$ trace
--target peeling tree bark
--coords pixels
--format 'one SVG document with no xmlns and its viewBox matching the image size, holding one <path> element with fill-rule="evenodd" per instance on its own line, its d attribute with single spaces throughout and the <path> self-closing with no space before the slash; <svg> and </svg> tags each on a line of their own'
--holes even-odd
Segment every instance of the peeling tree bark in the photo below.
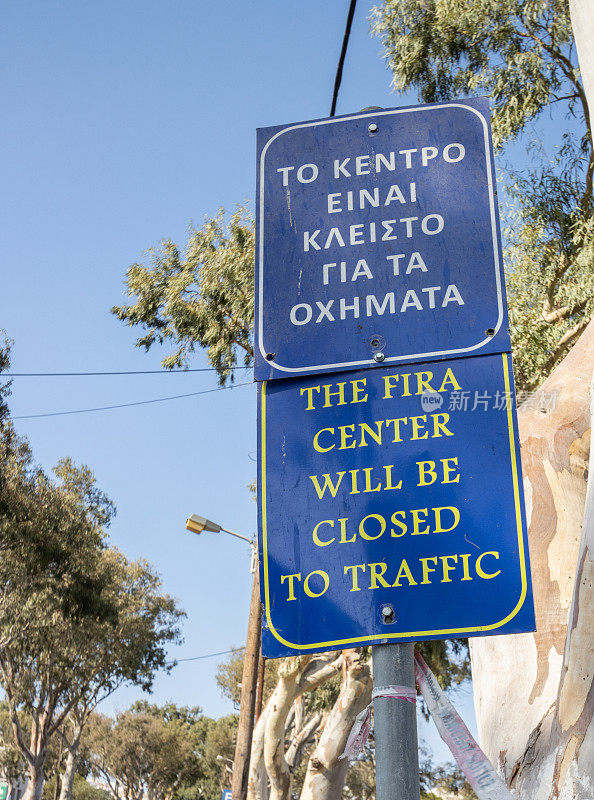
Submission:
<svg viewBox="0 0 594 800">
<path fill-rule="evenodd" d="M 580 68 L 581 77 L 588 103 L 591 108 L 594 104 L 594 17 L 590 0 L 569 0 L 570 11 Z"/>
<path fill-rule="evenodd" d="M 338 671 L 342 660 L 342 654 L 337 657 L 335 653 L 327 653 L 316 656 L 302 656 L 283 659 L 280 663 L 278 671 L 279 678 L 276 686 L 256 727 L 252 745 L 250 775 L 248 783 L 248 800 L 260 800 L 264 797 L 262 761 L 270 784 L 269 800 L 285 800 L 289 797 L 292 772 L 285 755 L 285 735 L 288 716 L 295 700 L 303 694 L 316 688 Z"/>
<path fill-rule="evenodd" d="M 325 716 L 320 712 L 316 712 L 298 728 L 300 729 L 294 731 L 291 737 L 289 745 L 285 755 L 286 761 L 291 771 L 294 772 L 301 762 L 305 747 L 311 742 L 323 722 L 325 725 Z"/>
<path fill-rule="evenodd" d="M 77 713 L 72 713 L 72 725 L 73 727 L 71 740 L 64 738 L 67 754 L 65 769 L 61 777 L 61 783 L 59 800 L 72 800 L 72 793 L 79 757 L 80 744 L 83 728 L 83 722 Z"/>
<path fill-rule="evenodd" d="M 250 755 L 250 762 L 247 793 L 247 800 L 268 800 L 268 779 L 264 761 L 264 740 L 267 717 L 270 710 L 270 703 L 268 703 L 259 718 L 254 729 L 252 740 L 252 745 Z"/>
<path fill-rule="evenodd" d="M 537 628 L 536 633 L 471 639 L 471 651 L 475 705 L 481 745 L 520 800 L 590 800 L 594 795 L 594 731 L 592 721 L 592 663 L 594 600 L 592 589 L 592 500 L 583 519 L 587 488 L 591 422 L 590 391 L 594 361 L 594 325 L 593 321 L 568 355 L 541 387 L 543 392 L 556 394 L 556 407 L 551 411 L 521 407 L 518 414 Z"/>
<path fill-rule="evenodd" d="M 349 764 L 348 759 L 340 759 L 356 716 L 370 702 L 372 685 L 370 665 L 362 660 L 362 650 L 344 650 L 343 654 L 345 666 L 345 672 L 339 695 L 329 715 L 318 743 L 310 758 L 300 800 L 336 800 L 341 797 Z"/>
</svg>

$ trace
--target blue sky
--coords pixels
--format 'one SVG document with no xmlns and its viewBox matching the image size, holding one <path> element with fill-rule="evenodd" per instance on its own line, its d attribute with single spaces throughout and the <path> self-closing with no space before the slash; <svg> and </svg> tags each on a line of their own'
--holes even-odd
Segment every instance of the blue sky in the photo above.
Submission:
<svg viewBox="0 0 594 800">
<path fill-rule="evenodd" d="M 3 5 L 1 83 L 6 106 L 1 139 L 4 208 L 0 247 L 4 264 L 0 324 L 14 340 L 13 370 L 19 372 L 156 369 L 167 350 L 145 353 L 133 347 L 135 334 L 109 314 L 110 307 L 123 301 L 123 273 L 145 250 L 167 236 L 182 244 L 189 223 L 254 197 L 255 128 L 327 115 L 348 6 L 346 1 L 283 3 L 272 1 L 209 3 L 186 0 L 21 1 L 7 0 Z M 249 385 L 202 396 L 103 412 L 17 421 L 18 430 L 29 437 L 38 460 L 49 469 L 63 454 L 88 464 L 119 509 L 111 540 L 131 558 L 145 557 L 162 573 L 164 587 L 186 608 L 185 643 L 171 655 L 183 659 L 228 649 L 244 641 L 250 589 L 249 548 L 232 538 L 208 533 L 198 538 L 184 531 L 184 518 L 195 511 L 249 536 L 256 532 L 256 507 L 247 488 L 256 473 L 255 390 Z M 136 376 L 15 379 L 11 407 L 15 416 L 125 403 L 216 388 L 213 373 Z M 368 34 L 369 4 L 359 2 L 336 113 L 355 111 L 370 105 L 393 106 L 414 103 L 417 97 L 396 97 L 390 93 L 390 76 L 380 56 L 380 43 Z M 231 704 L 220 696 L 213 678 L 217 659 L 181 663 L 171 675 L 157 678 L 153 701 L 197 705 L 213 717 L 233 711 Z M 130 689 L 117 694 L 104 710 L 126 707 L 139 693 Z M 471 695 L 464 690 L 457 701 L 472 725 Z M 207 365 L 200 352 L 191 366 Z"/>
</svg>

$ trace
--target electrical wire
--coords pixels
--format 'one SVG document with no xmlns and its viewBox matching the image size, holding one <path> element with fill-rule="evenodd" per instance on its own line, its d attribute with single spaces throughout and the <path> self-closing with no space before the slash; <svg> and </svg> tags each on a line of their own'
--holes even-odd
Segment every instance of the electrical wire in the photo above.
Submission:
<svg viewBox="0 0 594 800">
<path fill-rule="evenodd" d="M 212 372 L 218 371 L 213 367 L 206 367 L 204 368 L 198 368 L 167 370 L 140 370 L 118 371 L 71 372 L 45 372 L 23 373 L 0 373 L 0 380 L 5 377 L 66 377 L 89 376 L 106 376 L 129 375 L 162 374 L 178 374 L 189 373 Z M 241 369 L 249 369 L 249 367 L 241 366 L 234 366 L 225 368 L 230 371 Z"/>
<path fill-rule="evenodd" d="M 110 410 L 127 407 L 137 406 L 162 402 L 196 396 L 242 386 L 253 385 L 251 381 L 232 385 L 172 396 L 128 403 L 117 404 L 101 407 L 44 413 L 13 416 L 9 419 L 18 420 L 78 414 Z"/>
<path fill-rule="evenodd" d="M 77 377 L 156 374 L 167 374 L 183 372 L 199 373 L 216 371 L 214 367 L 179 370 L 140 370 L 118 371 L 68 372 L 10 373 L 1 373 L 0 378 L 5 377 L 11 378 L 20 377 Z M 97 412 L 174 400 L 208 393 L 232 387 L 228 386 L 213 389 L 156 399 L 85 409 L 15 416 L 11 419 L 16 420 L 40 418 Z M 335 115 L 337 100 L 342 79 L 342 75 L 356 6 L 356 0 L 350 0 L 344 35 L 335 78 L 330 114 L 330 118 Z M 230 370 L 245 369 L 245 367 L 236 366 L 227 368 Z M 242 383 L 235 386 L 244 386 L 248 383 Z"/>
<path fill-rule="evenodd" d="M 222 651 L 214 653 L 207 654 L 194 657 L 174 659 L 176 661 L 168 663 L 174 663 L 187 662 L 211 658 L 213 657 L 225 655 L 233 653 L 237 653 L 245 650 L 245 647 L 238 647 L 226 651 Z"/>
<path fill-rule="evenodd" d="M 93 376 L 135 375 L 146 374 L 161 374 L 185 372 L 207 372 L 216 371 L 214 367 L 196 368 L 181 370 L 150 370 L 116 371 L 76 372 L 50 372 L 28 373 L 3 373 L 0 377 L 60 377 Z M 336 73 L 331 104 L 330 117 L 335 115 L 338 95 L 342 80 L 342 76 L 356 5 L 356 0 L 350 0 L 344 35 Z M 227 368 L 231 370 L 246 368 L 241 366 Z"/>
<path fill-rule="evenodd" d="M 351 0 L 348 13 L 344 36 L 335 79 L 331 106 L 330 117 L 335 115 L 338 93 L 341 85 L 343 68 L 347 50 L 354 13 L 355 12 L 356 0 Z"/>
</svg>

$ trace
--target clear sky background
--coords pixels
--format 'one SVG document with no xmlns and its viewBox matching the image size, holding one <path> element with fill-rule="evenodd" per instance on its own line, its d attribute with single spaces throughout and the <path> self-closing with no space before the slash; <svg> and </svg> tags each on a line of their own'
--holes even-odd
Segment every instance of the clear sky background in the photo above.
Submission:
<svg viewBox="0 0 594 800">
<path fill-rule="evenodd" d="M 1 325 L 13 339 L 12 368 L 16 372 L 156 369 L 168 350 L 145 353 L 132 345 L 140 332 L 124 327 L 108 310 L 123 301 L 124 270 L 166 236 L 183 245 L 188 224 L 253 197 L 255 178 L 255 128 L 328 115 L 348 0 L 320 0 L 207 3 L 196 0 L 36 0 L 5 0 L 3 5 L 1 86 L 5 111 L 0 132 L 3 176 Z M 111 540 L 131 558 L 145 557 L 160 571 L 166 591 L 178 597 L 188 616 L 184 626 L 185 643 L 170 654 L 181 659 L 222 651 L 245 640 L 250 587 L 249 546 L 224 535 L 193 536 L 184 530 L 185 518 L 194 511 L 251 537 L 256 531 L 256 506 L 246 486 L 256 475 L 255 387 L 249 385 L 191 398 L 93 413 L 17 420 L 17 429 L 28 436 L 38 460 L 48 469 L 64 454 L 93 467 L 99 484 L 117 504 L 118 515 L 111 529 Z M 11 406 L 14 416 L 127 403 L 217 388 L 214 373 L 115 377 L 15 378 Z M 336 113 L 354 112 L 372 104 L 387 107 L 416 103 L 416 96 L 394 97 L 379 41 L 368 36 L 370 3 L 359 0 Z M 220 696 L 214 678 L 217 658 L 181 662 L 171 675 L 158 677 L 152 701 L 201 706 L 211 717 L 233 712 L 233 705 Z M 123 709 L 141 694 L 135 689 L 117 693 L 104 710 Z M 455 701 L 474 730 L 470 690 L 462 690 Z M 250 372 L 238 374 L 238 382 L 251 382 Z M 191 366 L 207 366 L 199 352 Z M 447 752 L 435 744 L 439 759 Z"/>
</svg>

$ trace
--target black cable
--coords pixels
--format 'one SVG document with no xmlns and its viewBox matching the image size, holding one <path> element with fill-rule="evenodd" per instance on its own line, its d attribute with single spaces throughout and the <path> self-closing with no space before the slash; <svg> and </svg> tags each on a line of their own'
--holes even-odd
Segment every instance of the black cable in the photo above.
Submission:
<svg viewBox="0 0 594 800">
<path fill-rule="evenodd" d="M 220 656 L 243 651 L 246 647 L 238 647 L 226 651 L 222 651 L 189 658 L 183 658 L 175 659 L 175 662 L 168 662 L 171 663 L 175 663 L 186 662 L 205 659 L 213 657 Z"/>
<path fill-rule="evenodd" d="M 335 79 L 332 101 L 330 115 L 332 118 L 335 114 L 336 106 L 339 89 L 341 84 L 343 68 L 347 50 L 354 13 L 355 12 L 356 0 L 351 0 L 348 13 L 344 36 Z"/>
<path fill-rule="evenodd" d="M 28 373 L 0 373 L 0 380 L 5 377 L 63 377 L 86 376 L 104 376 L 127 375 L 156 374 L 174 374 L 187 373 L 210 372 L 218 371 L 213 367 L 207 368 L 193 368 L 189 369 L 159 370 L 111 371 L 81 372 L 50 372 Z M 233 366 L 224 368 L 230 371 L 249 368 L 244 366 Z"/>
<path fill-rule="evenodd" d="M 102 407 L 45 413 L 14 416 L 9 419 L 17 420 L 77 414 L 109 410 L 126 407 L 136 406 L 155 403 L 201 395 L 241 386 L 252 385 L 251 381 L 246 383 L 233 384 L 226 386 L 173 396 L 164 397 L 151 400 L 139 401 L 128 403 L 118 404 Z"/>
</svg>

